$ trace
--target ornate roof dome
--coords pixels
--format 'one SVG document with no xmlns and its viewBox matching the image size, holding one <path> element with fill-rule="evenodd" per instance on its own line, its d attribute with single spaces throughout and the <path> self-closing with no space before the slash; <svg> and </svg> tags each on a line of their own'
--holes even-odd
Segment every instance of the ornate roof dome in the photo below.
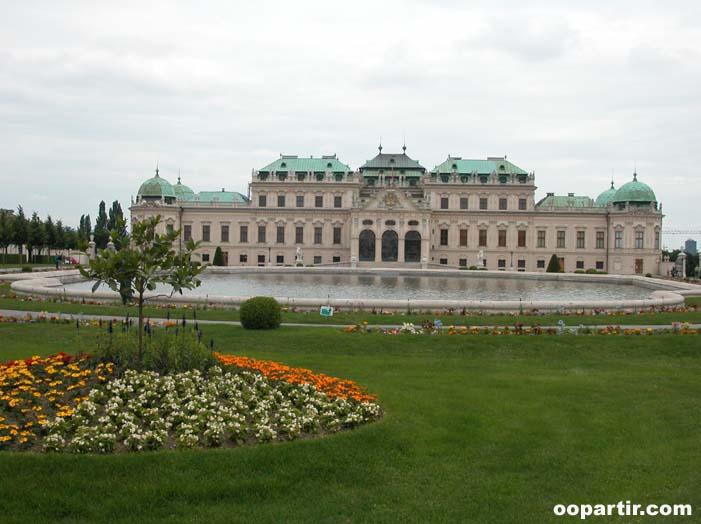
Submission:
<svg viewBox="0 0 701 524">
<path fill-rule="evenodd" d="M 617 191 L 614 187 L 614 183 L 612 180 L 610 188 L 603 192 L 596 198 L 595 205 L 599 207 L 605 207 L 612 202 L 615 195 Z"/>
<path fill-rule="evenodd" d="M 158 168 L 157 167 L 155 177 L 146 180 L 140 187 L 138 191 L 138 196 L 144 198 L 175 198 L 176 196 L 172 185 L 166 180 L 160 177 Z"/>
<path fill-rule="evenodd" d="M 657 202 L 656 197 L 652 189 L 647 185 L 637 180 L 637 173 L 634 172 L 633 181 L 626 183 L 617 190 L 612 200 L 615 203 L 623 202 L 646 203 Z"/>
<path fill-rule="evenodd" d="M 176 197 L 180 200 L 191 200 L 195 194 L 193 190 L 187 186 L 182 184 L 181 181 L 180 176 L 178 176 L 178 180 L 176 184 L 172 186 Z"/>
</svg>

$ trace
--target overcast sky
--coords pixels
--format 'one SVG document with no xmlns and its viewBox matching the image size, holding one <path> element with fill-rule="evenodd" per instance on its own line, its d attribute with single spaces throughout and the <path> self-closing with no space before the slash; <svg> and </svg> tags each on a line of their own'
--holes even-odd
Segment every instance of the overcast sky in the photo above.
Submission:
<svg viewBox="0 0 701 524">
<path fill-rule="evenodd" d="M 613 172 L 617 187 L 630 180 L 636 165 L 639 179 L 653 187 L 666 215 L 664 229 L 701 229 L 701 192 L 698 175 L 701 154 L 701 2 L 629 0 L 462 2 L 456 0 L 273 2 L 23 2 L 0 0 L 0 208 L 15 208 L 17 204 L 75 225 L 83 212 L 95 215 L 99 200 L 120 200 L 125 208 L 143 180 L 151 177 L 158 161 L 162 176 L 174 183 L 180 170 L 184 182 L 196 191 L 226 188 L 246 193 L 251 172 L 284 154 L 315 155 L 336 153 L 354 169 L 376 154 L 380 136 L 386 152 L 399 151 L 405 136 L 409 155 L 430 169 L 450 155 L 472 158 L 502 155 L 528 171 L 535 171 L 539 198 L 548 192 L 596 195 L 608 187 Z M 687 236 L 666 236 L 663 243 L 676 248 Z"/>
</svg>

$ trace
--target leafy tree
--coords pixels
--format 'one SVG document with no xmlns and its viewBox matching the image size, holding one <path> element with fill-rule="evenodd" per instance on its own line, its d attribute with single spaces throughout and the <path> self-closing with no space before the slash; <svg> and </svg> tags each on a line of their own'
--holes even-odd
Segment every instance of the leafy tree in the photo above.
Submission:
<svg viewBox="0 0 701 524">
<path fill-rule="evenodd" d="M 551 273 L 557 273 L 561 272 L 561 269 L 559 260 L 556 254 L 553 254 L 550 259 L 547 267 L 546 272 Z"/>
<path fill-rule="evenodd" d="M 63 234 L 64 238 L 64 247 L 67 249 L 78 249 L 78 243 L 79 243 L 77 230 L 65 225 Z"/>
<path fill-rule="evenodd" d="M 35 248 L 39 255 L 46 242 L 46 234 L 43 223 L 40 218 L 37 212 L 33 212 L 29 225 L 28 230 L 27 247 L 30 260 L 32 260 L 33 252 Z"/>
<path fill-rule="evenodd" d="M 13 243 L 13 229 L 14 217 L 12 213 L 7 210 L 0 210 L 0 246 L 3 250 L 3 263 L 5 263 L 7 254 L 8 247 Z"/>
<path fill-rule="evenodd" d="M 46 220 L 43 225 L 44 225 L 46 244 L 47 249 L 48 247 L 48 254 L 51 255 L 51 249 L 58 249 L 56 238 L 56 227 L 50 215 L 48 215 Z"/>
<path fill-rule="evenodd" d="M 57 250 L 63 250 L 67 248 L 66 243 L 66 238 L 65 229 L 63 225 L 61 220 L 57 220 L 54 226 L 54 245 Z"/>
<path fill-rule="evenodd" d="M 88 244 L 92 230 L 90 215 L 81 215 L 79 226 L 77 232 L 77 248 L 83 250 L 87 249 Z"/>
<path fill-rule="evenodd" d="M 99 205 L 99 210 L 94 229 L 94 241 L 97 249 L 105 249 L 110 238 L 110 230 L 108 230 L 108 217 L 106 211 L 106 206 L 104 201 L 101 201 Z"/>
<path fill-rule="evenodd" d="M 127 235 L 126 227 L 126 223 L 120 203 L 116 199 L 109 210 L 108 217 L 107 227 L 109 231 L 118 231 L 120 237 Z M 116 249 L 121 249 L 120 244 L 115 244 Z"/>
<path fill-rule="evenodd" d="M 220 247 L 218 246 L 217 245 L 213 259 L 213 265 L 216 266 L 224 266 L 224 260 L 223 253 Z"/>
<path fill-rule="evenodd" d="M 136 223 L 133 227 L 131 236 L 118 238 L 118 231 L 112 232 L 112 239 L 115 244 L 119 241 L 123 247 L 120 251 L 106 250 L 101 251 L 98 256 L 91 260 L 88 268 L 81 267 L 80 271 L 83 276 L 95 281 L 93 292 L 103 283 L 122 296 L 123 300 L 134 299 L 138 307 L 138 330 L 139 360 L 143 358 L 144 308 L 145 302 L 154 297 L 145 297 L 146 293 L 154 291 L 159 283 L 170 288 L 170 296 L 176 292 L 182 294 L 183 289 L 192 289 L 200 285 L 200 281 L 197 277 L 205 268 L 191 259 L 198 244 L 191 240 L 187 242 L 184 249 L 177 251 L 173 248 L 173 242 L 179 238 L 180 230 L 159 234 L 156 229 L 161 221 L 161 216 L 155 216 Z"/>
<path fill-rule="evenodd" d="M 20 205 L 16 216 L 14 220 L 13 229 L 13 238 L 12 243 L 18 247 L 19 257 L 20 264 L 22 262 L 23 245 L 27 244 L 29 225 L 21 205 Z"/>
</svg>

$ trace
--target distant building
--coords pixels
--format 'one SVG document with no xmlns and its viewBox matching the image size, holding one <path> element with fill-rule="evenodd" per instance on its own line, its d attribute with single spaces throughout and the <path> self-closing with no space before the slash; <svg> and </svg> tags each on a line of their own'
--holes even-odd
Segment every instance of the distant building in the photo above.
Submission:
<svg viewBox="0 0 701 524">
<path fill-rule="evenodd" d="M 685 242 L 684 247 L 684 251 L 689 254 L 694 255 L 698 254 L 697 244 L 696 240 L 691 239 L 687 239 Z"/>
<path fill-rule="evenodd" d="M 247 195 L 224 190 L 195 192 L 180 181 L 173 185 L 157 174 L 142 184 L 130 209 L 132 221 L 161 214 L 164 230 L 181 229 L 182 240 L 202 241 L 198 250 L 204 262 L 212 262 L 216 248 L 220 246 L 227 266 L 295 265 L 303 252 L 304 265 L 341 265 L 355 267 L 403 267 L 410 268 L 483 266 L 491 270 L 545 271 L 550 257 L 555 254 L 565 272 L 593 269 L 618 274 L 659 274 L 661 258 L 660 239 L 663 215 L 652 189 L 634 177 L 618 189 L 612 186 L 595 199 L 585 196 L 548 194 L 538 202 L 535 198 L 535 176 L 502 157 L 474 160 L 450 156 L 430 171 L 405 153 L 384 153 L 380 145 L 379 153 L 355 171 L 334 155 L 315 157 L 284 155 L 254 172 Z"/>
</svg>

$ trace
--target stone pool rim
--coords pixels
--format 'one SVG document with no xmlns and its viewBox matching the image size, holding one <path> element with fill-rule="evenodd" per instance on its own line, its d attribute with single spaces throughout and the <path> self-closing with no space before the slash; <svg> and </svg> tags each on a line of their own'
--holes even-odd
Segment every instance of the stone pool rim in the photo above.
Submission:
<svg viewBox="0 0 701 524">
<path fill-rule="evenodd" d="M 460 300 L 372 299 L 275 297 L 282 306 L 304 310 L 316 309 L 323 305 L 329 305 L 346 310 L 369 310 L 376 309 L 397 311 L 442 309 L 513 312 L 522 311 L 592 310 L 597 309 L 614 310 L 683 305 L 685 296 L 701 296 L 701 286 L 681 282 L 664 280 L 634 275 L 604 275 L 569 273 L 516 272 L 509 271 L 436 269 L 307 267 L 210 267 L 202 274 L 292 274 L 296 273 L 337 275 L 342 274 L 400 276 L 433 276 L 465 278 L 521 279 L 535 282 L 543 281 L 582 282 L 616 285 L 633 285 L 652 290 L 647 299 L 595 300 Z M 10 288 L 17 293 L 57 298 L 97 300 L 111 302 L 120 302 L 118 294 L 109 290 L 99 290 L 93 293 L 89 290 L 67 290 L 60 286 L 85 280 L 76 269 L 59 271 L 3 275 L 13 282 Z M 251 296 L 193 295 L 176 295 L 168 297 L 150 298 L 149 303 L 167 303 L 196 305 L 237 306 Z M 157 293 L 151 293 L 147 297 L 154 297 Z"/>
</svg>

